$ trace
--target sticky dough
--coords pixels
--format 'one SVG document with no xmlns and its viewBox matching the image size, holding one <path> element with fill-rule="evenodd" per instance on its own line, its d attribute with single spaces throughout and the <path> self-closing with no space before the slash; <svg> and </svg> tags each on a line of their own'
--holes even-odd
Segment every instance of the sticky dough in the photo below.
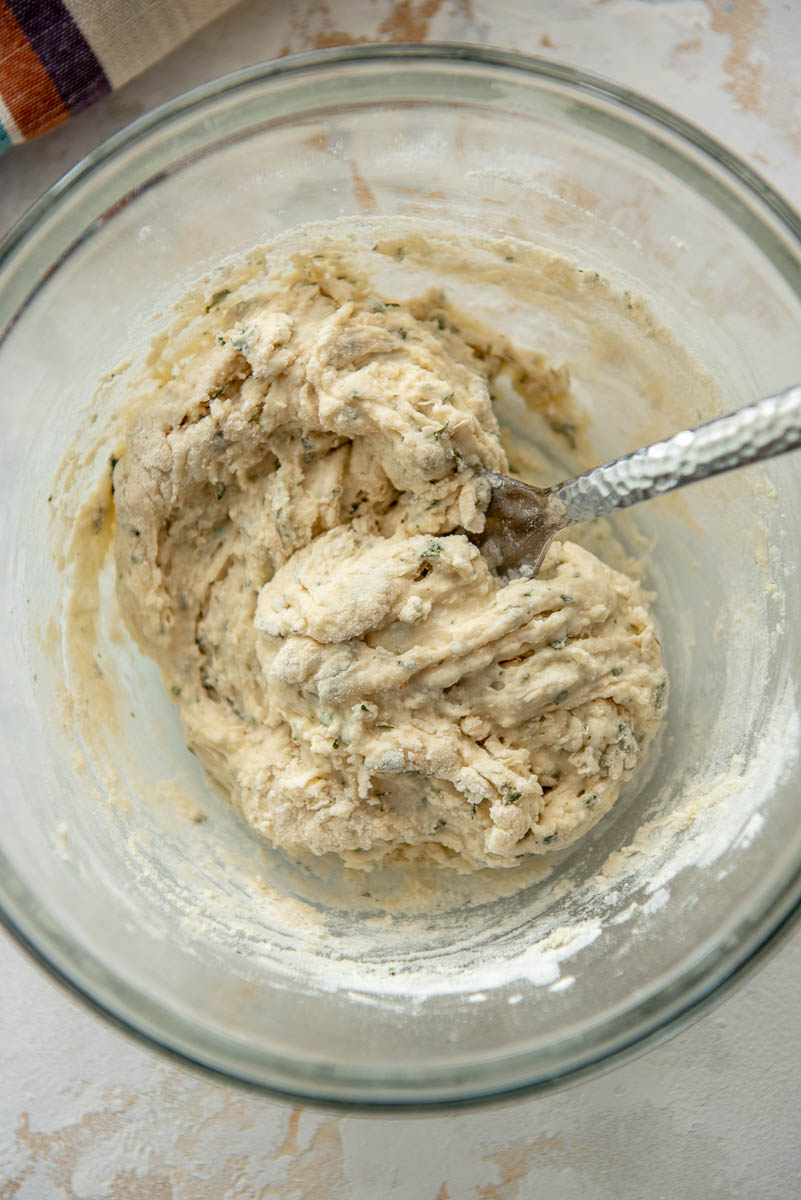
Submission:
<svg viewBox="0 0 801 1200">
<path fill-rule="evenodd" d="M 256 831 L 286 849 L 338 853 L 352 866 L 365 867 L 391 856 L 426 859 L 463 869 L 514 865 L 523 854 L 560 849 L 590 828 L 610 808 L 659 724 L 667 686 L 654 627 L 638 585 L 567 539 L 553 544 L 537 579 L 498 584 L 465 532 L 480 530 L 488 493 L 482 471 L 508 469 L 491 400 L 492 388 L 517 387 L 531 406 L 555 423 L 569 398 L 566 374 L 476 326 L 461 326 L 436 292 L 401 306 L 377 299 L 356 282 L 338 281 L 317 261 L 268 282 L 255 300 L 223 295 L 166 356 L 170 369 L 141 405 L 126 448 L 114 469 L 117 591 L 128 627 L 143 651 L 154 658 L 180 709 L 188 743 Z"/>
</svg>

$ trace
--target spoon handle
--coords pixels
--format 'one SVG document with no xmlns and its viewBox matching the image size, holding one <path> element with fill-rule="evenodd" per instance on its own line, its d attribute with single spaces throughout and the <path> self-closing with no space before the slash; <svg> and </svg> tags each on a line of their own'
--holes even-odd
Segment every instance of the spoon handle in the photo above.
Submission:
<svg viewBox="0 0 801 1200">
<path fill-rule="evenodd" d="M 721 417 L 588 471 L 559 485 L 554 490 L 565 506 L 567 523 L 578 523 L 662 494 L 698 480 L 801 447 L 801 384 Z"/>
</svg>

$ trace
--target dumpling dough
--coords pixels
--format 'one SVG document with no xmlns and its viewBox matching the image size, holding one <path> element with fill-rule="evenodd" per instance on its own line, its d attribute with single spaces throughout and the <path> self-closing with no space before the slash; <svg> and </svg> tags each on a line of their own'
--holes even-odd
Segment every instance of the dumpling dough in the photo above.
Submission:
<svg viewBox="0 0 801 1200">
<path fill-rule="evenodd" d="M 528 401 L 554 422 L 566 395 L 566 377 L 535 355 L 515 352 L 502 337 L 458 330 L 441 296 L 433 293 L 406 305 L 388 304 L 316 263 L 267 283 L 259 297 L 216 304 L 163 353 L 159 386 L 144 400 L 124 453 L 114 467 L 117 591 L 127 623 L 140 648 L 154 658 L 180 708 L 188 742 L 258 832 L 289 851 L 336 852 L 352 866 L 365 867 L 394 855 L 464 868 L 513 866 L 524 854 L 563 848 L 607 812 L 659 724 L 667 687 L 654 627 L 637 584 L 570 541 L 555 542 L 537 579 L 498 584 L 465 533 L 481 529 L 487 494 L 482 469 L 508 470 L 489 391 L 504 384 L 524 387 Z"/>
</svg>

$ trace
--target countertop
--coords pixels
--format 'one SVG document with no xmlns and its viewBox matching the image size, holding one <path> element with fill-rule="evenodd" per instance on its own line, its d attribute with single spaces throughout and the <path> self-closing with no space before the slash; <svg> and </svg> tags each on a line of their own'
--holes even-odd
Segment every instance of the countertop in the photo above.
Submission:
<svg viewBox="0 0 801 1200">
<path fill-rule="evenodd" d="M 464 1200 L 527 1200 L 542 1197 L 620 1200 L 728 1197 L 791 1200 L 801 1194 L 798 1080 L 801 1069 L 801 932 L 796 932 L 764 966 L 703 1020 L 633 1062 L 556 1093 L 495 1108 L 439 1116 L 353 1117 L 285 1106 L 212 1083 L 163 1061 L 92 1016 L 45 977 L 7 936 L 0 939 L 0 1200 Z M 534 53 L 607 75 L 677 110 L 729 145 L 801 209 L 801 6 L 772 0 L 476 0 L 304 0 L 288 5 L 251 0 L 209 25 L 164 61 L 63 127 L 0 158 L 0 233 L 6 229 L 37 195 L 98 142 L 160 101 L 227 71 L 287 52 L 364 40 L 449 40 L 487 43 Z"/>
</svg>

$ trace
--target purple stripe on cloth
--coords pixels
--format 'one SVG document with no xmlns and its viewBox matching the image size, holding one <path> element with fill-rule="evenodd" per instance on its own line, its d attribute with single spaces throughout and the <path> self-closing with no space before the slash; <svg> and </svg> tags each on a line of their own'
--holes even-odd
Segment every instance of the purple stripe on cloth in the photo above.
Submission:
<svg viewBox="0 0 801 1200">
<path fill-rule="evenodd" d="M 111 91 L 109 82 L 98 60 L 62 0 L 5 0 L 70 113 L 76 113 Z"/>
</svg>

